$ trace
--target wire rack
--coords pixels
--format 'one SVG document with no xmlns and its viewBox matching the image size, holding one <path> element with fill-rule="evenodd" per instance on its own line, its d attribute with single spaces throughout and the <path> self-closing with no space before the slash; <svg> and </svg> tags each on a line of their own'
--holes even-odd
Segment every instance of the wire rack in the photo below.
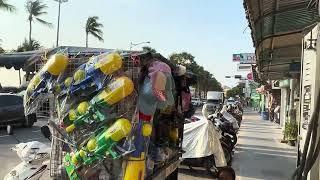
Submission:
<svg viewBox="0 0 320 180">
<path fill-rule="evenodd" d="M 134 123 L 135 119 L 137 98 L 137 94 L 139 89 L 139 79 L 141 75 L 140 70 L 139 55 L 134 52 L 119 52 L 124 57 L 122 70 L 121 70 L 114 74 L 114 76 L 119 76 L 124 75 L 128 77 L 133 81 L 135 89 L 135 93 L 127 97 L 122 101 L 115 107 L 115 111 L 118 116 L 124 117 L 130 120 Z M 60 134 L 53 129 L 52 128 L 52 133 L 55 138 L 52 139 L 51 147 L 52 147 L 50 163 L 50 176 L 54 179 L 67 179 L 67 176 L 63 167 L 63 158 L 66 152 L 66 144 L 61 140 L 62 138 Z M 57 111 L 59 103 L 56 97 L 52 94 L 47 96 L 43 104 L 40 105 L 37 111 L 38 116 L 48 120 L 53 120 L 54 122 L 61 123 L 62 120 L 61 116 L 61 112 Z M 117 161 L 106 160 L 96 167 L 101 169 L 99 179 L 118 179 L 122 177 L 121 164 Z M 69 64 L 63 76 L 66 77 L 70 77 L 75 71 L 79 66 L 85 63 L 94 55 L 98 55 L 104 52 L 99 52 L 87 54 L 86 53 L 78 52 L 79 53 L 68 54 L 69 58 Z M 35 68 L 38 72 L 42 68 L 46 61 L 46 58 L 43 58 L 35 63 Z M 106 164 L 113 169 L 119 173 L 111 174 L 102 166 Z M 78 134 L 74 134 L 74 139 L 77 139 Z M 176 125 L 169 125 L 170 127 Z"/>
<path fill-rule="evenodd" d="M 53 138 L 51 143 L 51 147 L 50 170 L 50 174 L 51 178 L 56 179 L 67 179 L 67 176 L 64 170 L 63 165 L 63 158 L 65 155 L 65 142 L 61 141 L 62 137 L 56 130 L 52 129 Z M 36 112 L 38 117 L 48 121 L 53 120 L 54 122 L 61 123 L 60 112 L 57 111 L 59 103 L 56 97 L 52 94 L 48 94 L 39 105 Z M 88 54 L 79 52 L 72 55 L 68 54 L 69 58 L 69 63 L 63 75 L 64 77 L 68 77 L 72 76 L 76 69 L 80 66 L 85 63 L 94 55 L 98 55 L 104 52 L 100 52 L 92 53 Z M 134 83 L 136 91 L 138 89 L 138 85 L 140 68 L 131 57 L 131 55 L 127 53 L 124 53 L 126 57 L 123 60 L 123 71 L 117 75 L 125 75 L 132 79 Z M 129 119 L 133 118 L 135 113 L 136 97 L 136 92 L 122 101 L 116 106 L 115 110 L 118 115 L 121 115 Z M 35 68 L 38 73 L 41 69 L 47 61 L 46 57 L 43 57 L 35 63 Z M 101 171 L 99 180 L 107 178 L 109 173 Z M 101 178 L 101 176 L 105 177 L 105 178 Z"/>
</svg>

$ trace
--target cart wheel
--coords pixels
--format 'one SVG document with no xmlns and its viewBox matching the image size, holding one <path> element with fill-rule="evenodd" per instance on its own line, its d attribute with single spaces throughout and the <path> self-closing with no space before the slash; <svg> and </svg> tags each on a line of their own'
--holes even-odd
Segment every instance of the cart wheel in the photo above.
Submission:
<svg viewBox="0 0 320 180">
<path fill-rule="evenodd" d="M 13 133 L 13 126 L 11 125 L 7 125 L 7 133 L 8 135 L 12 135 Z"/>
<path fill-rule="evenodd" d="M 178 168 L 176 168 L 176 170 L 171 173 L 166 179 L 167 180 L 178 180 Z"/>
<path fill-rule="evenodd" d="M 218 174 L 218 168 L 216 166 L 214 157 L 212 155 L 208 157 L 205 162 L 205 167 L 207 171 L 207 173 L 215 178 L 217 178 Z"/>
</svg>

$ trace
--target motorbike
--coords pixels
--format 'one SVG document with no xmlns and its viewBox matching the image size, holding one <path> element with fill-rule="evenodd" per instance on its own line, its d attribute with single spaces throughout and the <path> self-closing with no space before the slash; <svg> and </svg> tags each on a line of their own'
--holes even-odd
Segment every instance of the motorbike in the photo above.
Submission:
<svg viewBox="0 0 320 180">
<path fill-rule="evenodd" d="M 50 160 L 50 156 L 51 148 L 47 145 L 43 143 L 36 141 L 30 141 L 32 142 L 22 143 L 16 144 L 11 150 L 16 152 L 18 156 L 21 160 L 22 162 L 17 165 L 12 169 L 11 169 L 9 173 L 5 175 L 4 180 L 38 180 L 45 172 L 48 168 Z M 42 134 L 46 134 L 45 137 L 49 138 L 50 134 L 50 131 L 48 127 L 41 128 L 41 130 Z"/>
<path fill-rule="evenodd" d="M 211 119 L 211 120 L 216 128 L 221 132 L 221 137 L 220 141 L 222 141 L 230 146 L 231 149 L 233 149 L 237 142 L 237 131 L 233 129 L 233 128 L 231 123 L 227 121 L 222 118 L 214 118 L 216 119 Z"/>
<path fill-rule="evenodd" d="M 241 106 L 237 105 L 234 105 L 236 106 L 230 106 L 227 108 L 227 112 L 230 114 L 237 120 L 239 128 L 241 125 L 243 113 L 243 109 L 239 107 Z"/>
<path fill-rule="evenodd" d="M 224 167 L 228 165 L 225 158 L 225 152 L 228 153 L 227 147 L 220 143 L 220 135 L 218 131 L 214 128 L 213 124 L 204 117 L 194 116 L 192 118 L 186 119 L 184 127 L 184 132 L 182 148 L 184 152 L 182 156 L 182 164 L 188 166 L 191 170 L 194 167 L 204 167 L 207 171 L 207 173 L 216 176 L 219 172 L 219 167 Z"/>
</svg>

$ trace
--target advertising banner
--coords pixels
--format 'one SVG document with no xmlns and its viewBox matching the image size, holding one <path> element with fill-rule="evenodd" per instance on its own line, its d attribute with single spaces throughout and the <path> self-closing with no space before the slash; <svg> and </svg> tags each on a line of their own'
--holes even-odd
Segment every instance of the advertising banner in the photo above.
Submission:
<svg viewBox="0 0 320 180">
<path fill-rule="evenodd" d="M 255 64 L 256 62 L 256 58 L 255 53 L 241 53 L 239 54 L 233 54 L 233 62 L 240 62 L 240 64 Z"/>
</svg>

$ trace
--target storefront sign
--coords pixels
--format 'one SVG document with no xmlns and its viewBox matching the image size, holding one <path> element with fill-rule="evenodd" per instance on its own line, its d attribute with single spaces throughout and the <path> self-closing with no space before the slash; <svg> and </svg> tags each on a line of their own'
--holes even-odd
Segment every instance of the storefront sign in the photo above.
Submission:
<svg viewBox="0 0 320 180">
<path fill-rule="evenodd" d="M 255 64 L 256 62 L 256 57 L 254 53 L 241 53 L 239 54 L 233 54 L 233 62 L 240 62 L 240 64 Z"/>
<path fill-rule="evenodd" d="M 249 80 L 253 80 L 253 73 L 251 72 L 247 74 L 247 79 Z"/>
<path fill-rule="evenodd" d="M 279 83 L 279 87 L 282 88 L 286 88 L 290 87 L 290 83 L 288 79 L 284 80 L 280 80 Z"/>
</svg>

